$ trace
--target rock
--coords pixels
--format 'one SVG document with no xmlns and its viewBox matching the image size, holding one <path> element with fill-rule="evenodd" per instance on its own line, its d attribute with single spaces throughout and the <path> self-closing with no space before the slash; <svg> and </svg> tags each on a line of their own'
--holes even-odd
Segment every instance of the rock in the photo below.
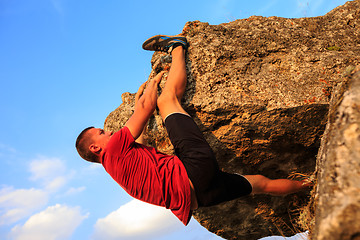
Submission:
<svg viewBox="0 0 360 240">
<path fill-rule="evenodd" d="M 315 171 L 316 156 L 327 120 L 329 102 L 333 88 L 344 81 L 342 75 L 348 66 L 360 64 L 360 42 L 359 19 L 360 0 L 356 0 L 339 7 L 321 17 L 293 19 L 274 17 L 265 18 L 256 16 L 218 25 L 211 25 L 197 21 L 186 23 L 183 32 L 190 44 L 187 56 L 188 86 L 183 101 L 184 109 L 192 115 L 216 154 L 220 167 L 225 171 L 243 174 L 262 174 L 271 178 L 286 178 L 292 175 L 310 175 Z M 300 193 L 285 197 L 251 196 L 214 206 L 197 210 L 193 215 L 202 225 L 211 231 L 227 239 L 258 239 L 265 236 L 281 234 L 287 236 L 292 235 L 299 230 L 305 230 L 296 221 L 300 209 L 308 203 L 310 193 Z M 147 129 L 148 142 L 163 152 L 172 154 L 173 150 L 159 116 L 156 112 L 149 122 Z M 122 94 L 123 102 L 105 121 L 105 130 L 119 130 L 133 112 L 134 94 Z M 150 78 L 163 69 L 168 69 L 171 64 L 171 56 L 163 53 L 155 53 L 151 61 L 153 70 Z M 163 79 L 161 87 L 166 83 Z"/>
<path fill-rule="evenodd" d="M 323 240 L 351 240 L 360 239 L 360 66 L 358 66 L 350 76 L 349 80 L 338 86 L 334 93 L 330 106 L 330 111 L 329 118 L 322 142 L 317 161 L 317 176 L 318 185 L 316 193 L 317 202 L 316 207 L 315 222 L 312 239 Z"/>
</svg>

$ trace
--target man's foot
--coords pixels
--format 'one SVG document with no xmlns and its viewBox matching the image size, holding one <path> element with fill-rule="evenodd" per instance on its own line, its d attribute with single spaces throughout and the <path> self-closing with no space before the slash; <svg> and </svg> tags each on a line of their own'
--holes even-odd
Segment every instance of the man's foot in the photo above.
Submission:
<svg viewBox="0 0 360 240">
<path fill-rule="evenodd" d="M 164 52 L 171 53 L 173 49 L 179 46 L 182 46 L 185 50 L 188 48 L 188 44 L 186 38 L 184 37 L 176 36 L 172 36 L 158 35 L 150 38 L 143 43 L 142 48 L 145 50 L 156 51 L 160 51 Z"/>
</svg>

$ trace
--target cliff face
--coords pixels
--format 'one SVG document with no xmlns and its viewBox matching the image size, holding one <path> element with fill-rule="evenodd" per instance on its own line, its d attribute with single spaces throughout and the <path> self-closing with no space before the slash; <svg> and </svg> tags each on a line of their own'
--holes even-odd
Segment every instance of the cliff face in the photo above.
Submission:
<svg viewBox="0 0 360 240">
<path fill-rule="evenodd" d="M 360 64 L 360 0 L 355 0 L 335 9 L 322 17 L 297 19 L 253 17 L 215 26 L 197 21 L 186 23 L 183 32 L 190 44 L 187 56 L 188 85 L 183 101 L 184 108 L 192 115 L 216 154 L 220 167 L 225 171 L 243 174 L 262 174 L 270 178 L 286 178 L 290 176 L 310 175 L 315 171 L 316 157 L 327 120 L 330 98 L 334 87 L 346 80 L 343 76 L 349 66 Z M 209 230 L 227 239 L 254 239 L 275 234 L 292 235 L 299 230 L 304 230 L 304 225 L 297 225 L 301 208 L 308 203 L 309 193 L 301 193 L 285 197 L 251 196 L 215 206 L 200 209 L 194 213 L 194 217 Z M 123 93 L 121 106 L 109 115 L 105 122 L 105 130 L 117 130 L 123 126 L 133 111 L 134 95 L 129 93 Z M 165 153 L 172 153 L 172 148 L 159 116 L 156 112 L 148 124 L 147 135 L 149 143 Z M 150 78 L 163 69 L 168 69 L 171 64 L 171 56 L 163 53 L 155 53 L 151 61 L 153 70 Z"/>
<path fill-rule="evenodd" d="M 318 182 L 316 194 L 316 209 L 313 239 L 324 240 L 330 240 L 347 239 L 356 240 L 360 239 L 360 65 L 352 72 L 354 73 L 349 75 L 347 80 L 337 86 L 330 103 L 330 110 L 326 129 L 318 156 L 317 163 L 317 175 Z"/>
</svg>

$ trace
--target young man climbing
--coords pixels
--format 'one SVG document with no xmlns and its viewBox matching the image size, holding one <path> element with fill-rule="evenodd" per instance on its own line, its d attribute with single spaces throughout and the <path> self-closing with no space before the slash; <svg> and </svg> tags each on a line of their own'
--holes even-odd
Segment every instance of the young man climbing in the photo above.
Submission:
<svg viewBox="0 0 360 240">
<path fill-rule="evenodd" d="M 172 55 L 172 63 L 165 86 L 160 96 L 157 97 L 158 84 L 165 72 L 161 72 L 147 83 L 146 89 L 143 93 L 144 84 L 140 87 L 136 97 L 135 111 L 122 129 L 114 133 L 91 127 L 82 131 L 76 141 L 76 147 L 80 156 L 86 160 L 102 164 L 111 177 L 132 196 L 143 201 L 170 209 L 186 226 L 191 218 L 191 211 L 200 207 L 213 205 L 251 194 L 261 194 L 284 195 L 299 191 L 309 186 L 307 182 L 284 179 L 271 180 L 261 175 L 246 175 L 232 174 L 221 171 L 218 166 L 214 153 L 196 124 L 190 116 L 182 107 L 180 103 L 185 90 L 187 80 L 185 56 L 188 46 L 186 38 L 179 36 L 163 36 L 159 35 L 144 41 L 143 48 L 146 50 L 167 52 Z M 159 152 L 155 149 L 134 141 L 141 137 L 148 120 L 157 106 L 175 150 L 175 156 L 167 155 Z"/>
</svg>

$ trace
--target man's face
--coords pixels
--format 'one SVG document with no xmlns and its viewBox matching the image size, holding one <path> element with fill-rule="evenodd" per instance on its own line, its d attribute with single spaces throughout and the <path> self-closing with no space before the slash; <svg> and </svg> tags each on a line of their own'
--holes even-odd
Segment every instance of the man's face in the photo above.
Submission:
<svg viewBox="0 0 360 240">
<path fill-rule="evenodd" d="M 103 129 L 97 128 L 91 128 L 93 129 L 89 129 L 88 132 L 89 136 L 94 140 L 93 144 L 96 145 L 102 149 L 104 149 L 108 143 L 113 134 L 113 132 L 109 131 L 104 131 Z"/>
</svg>

